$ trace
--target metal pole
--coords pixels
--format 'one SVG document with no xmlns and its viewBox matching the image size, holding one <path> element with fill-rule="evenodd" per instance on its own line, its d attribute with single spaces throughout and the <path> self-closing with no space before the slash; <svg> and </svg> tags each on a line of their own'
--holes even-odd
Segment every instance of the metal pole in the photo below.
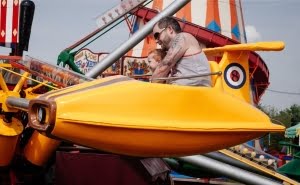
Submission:
<svg viewBox="0 0 300 185">
<path fill-rule="evenodd" d="M 222 72 L 220 71 L 216 72 L 208 73 L 204 73 L 196 75 L 191 75 L 179 77 L 170 77 L 156 78 L 152 79 L 155 80 L 167 80 L 171 81 L 179 79 L 188 79 L 202 77 L 207 76 L 218 75 L 218 76 L 222 75 Z"/>
<path fill-rule="evenodd" d="M 204 168 L 210 171 L 214 171 L 215 172 L 223 175 L 229 178 L 246 184 L 253 185 L 261 184 L 268 185 L 280 185 L 280 183 L 271 180 L 267 178 L 241 169 L 224 163 L 218 161 L 204 156 L 202 155 L 196 155 L 198 156 L 193 156 L 181 157 L 177 158 L 178 160 L 186 162 L 192 164 L 201 168 Z"/>
<path fill-rule="evenodd" d="M 125 54 L 132 48 L 142 40 L 149 34 L 151 33 L 152 29 L 157 22 L 164 17 L 173 15 L 175 13 L 188 3 L 191 0 L 176 0 L 151 20 L 142 28 L 138 31 L 131 37 L 119 47 L 116 49 L 102 60 L 94 67 L 89 71 L 85 75 L 89 77 L 95 78 L 104 71 L 115 62 Z"/>
<path fill-rule="evenodd" d="M 13 108 L 17 108 L 19 109 L 26 110 L 27 112 L 29 105 L 29 100 L 25 99 L 25 98 L 9 97 L 6 100 L 7 107 L 8 106 Z"/>
<path fill-rule="evenodd" d="M 245 163 L 241 162 L 237 160 L 227 156 L 219 152 L 209 152 L 211 153 L 203 154 L 203 155 L 210 158 L 227 164 L 240 168 L 249 172 L 251 172 L 264 176 L 268 177 L 273 179 L 275 177 L 273 177 L 268 174 L 258 170 L 250 166 Z"/>
</svg>

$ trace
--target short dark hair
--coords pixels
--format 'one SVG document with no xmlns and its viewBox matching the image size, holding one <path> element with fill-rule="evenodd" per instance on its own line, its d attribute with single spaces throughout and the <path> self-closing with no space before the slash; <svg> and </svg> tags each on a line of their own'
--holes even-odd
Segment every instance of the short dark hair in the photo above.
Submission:
<svg viewBox="0 0 300 185">
<path fill-rule="evenodd" d="M 171 26 L 173 30 L 177 33 L 183 32 L 182 31 L 182 30 L 180 26 L 180 25 L 177 20 L 172 17 L 166 17 L 162 18 L 160 21 L 159 20 L 157 24 L 160 29 L 167 28 L 169 26 Z"/>
</svg>

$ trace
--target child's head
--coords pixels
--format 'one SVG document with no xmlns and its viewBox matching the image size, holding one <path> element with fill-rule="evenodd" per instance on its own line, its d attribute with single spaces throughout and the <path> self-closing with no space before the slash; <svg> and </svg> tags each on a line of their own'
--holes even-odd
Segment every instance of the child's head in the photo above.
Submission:
<svg viewBox="0 0 300 185">
<path fill-rule="evenodd" d="M 149 66 L 152 72 L 154 72 L 158 65 L 162 60 L 165 57 L 166 53 L 164 50 L 160 49 L 155 49 L 151 51 L 150 51 L 148 55 L 148 58 Z"/>
</svg>

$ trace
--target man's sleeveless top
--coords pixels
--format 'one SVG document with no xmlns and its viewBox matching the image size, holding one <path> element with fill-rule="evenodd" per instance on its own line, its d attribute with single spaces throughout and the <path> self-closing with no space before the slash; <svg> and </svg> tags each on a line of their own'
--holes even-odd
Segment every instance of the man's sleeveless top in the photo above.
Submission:
<svg viewBox="0 0 300 185">
<path fill-rule="evenodd" d="M 209 63 L 207 58 L 203 52 L 196 54 L 182 57 L 172 69 L 171 76 L 174 77 L 182 77 L 194 75 L 200 75 L 206 73 L 210 73 L 211 71 Z M 195 78 L 183 79 L 174 80 L 169 82 L 171 84 L 181 85 L 196 86 L 204 86 L 211 87 L 211 77 L 210 75 L 208 76 L 199 77 Z"/>
</svg>

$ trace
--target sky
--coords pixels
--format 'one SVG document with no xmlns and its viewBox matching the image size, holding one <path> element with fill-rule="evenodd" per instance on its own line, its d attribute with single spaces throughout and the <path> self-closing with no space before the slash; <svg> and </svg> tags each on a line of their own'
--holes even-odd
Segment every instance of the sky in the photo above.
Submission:
<svg viewBox="0 0 300 185">
<path fill-rule="evenodd" d="M 292 104 L 296 104 L 300 105 L 300 80 L 298 72 L 300 68 L 299 51 L 299 44 L 300 24 L 297 23 L 300 17 L 300 0 L 243 0 L 243 7 L 244 19 L 246 27 L 246 34 L 249 42 L 258 41 L 267 41 L 280 40 L 285 42 L 285 49 L 280 52 L 258 52 L 267 65 L 270 73 L 270 84 L 268 89 L 262 97 L 261 103 L 266 106 L 272 106 L 280 110 L 290 107 Z M 281 91 L 286 93 L 272 92 L 274 91 Z"/>
<path fill-rule="evenodd" d="M 266 106 L 271 106 L 279 110 L 287 108 L 294 104 L 300 105 L 300 78 L 297 71 L 300 70 L 300 62 L 297 55 L 299 42 L 300 26 L 297 22 L 300 17 L 300 0 L 242 0 L 242 5 L 247 38 L 248 42 L 281 40 L 285 42 L 286 46 L 283 52 L 259 52 L 269 69 L 270 75 L 270 86 L 263 96 L 261 103 Z M 55 64 L 58 56 L 61 51 L 93 31 L 97 28 L 95 18 L 121 1 L 119 0 L 86 0 L 82 1 L 40 0 L 33 0 L 35 3 L 35 12 L 28 52 L 24 54 Z M 126 24 L 123 23 L 118 26 L 92 44 L 87 47 L 94 52 L 111 52 L 128 39 L 129 33 Z M 3 54 L 8 50 L 1 48 L 0 53 Z M 279 91 L 284 93 L 274 92 L 274 91 Z"/>
</svg>

